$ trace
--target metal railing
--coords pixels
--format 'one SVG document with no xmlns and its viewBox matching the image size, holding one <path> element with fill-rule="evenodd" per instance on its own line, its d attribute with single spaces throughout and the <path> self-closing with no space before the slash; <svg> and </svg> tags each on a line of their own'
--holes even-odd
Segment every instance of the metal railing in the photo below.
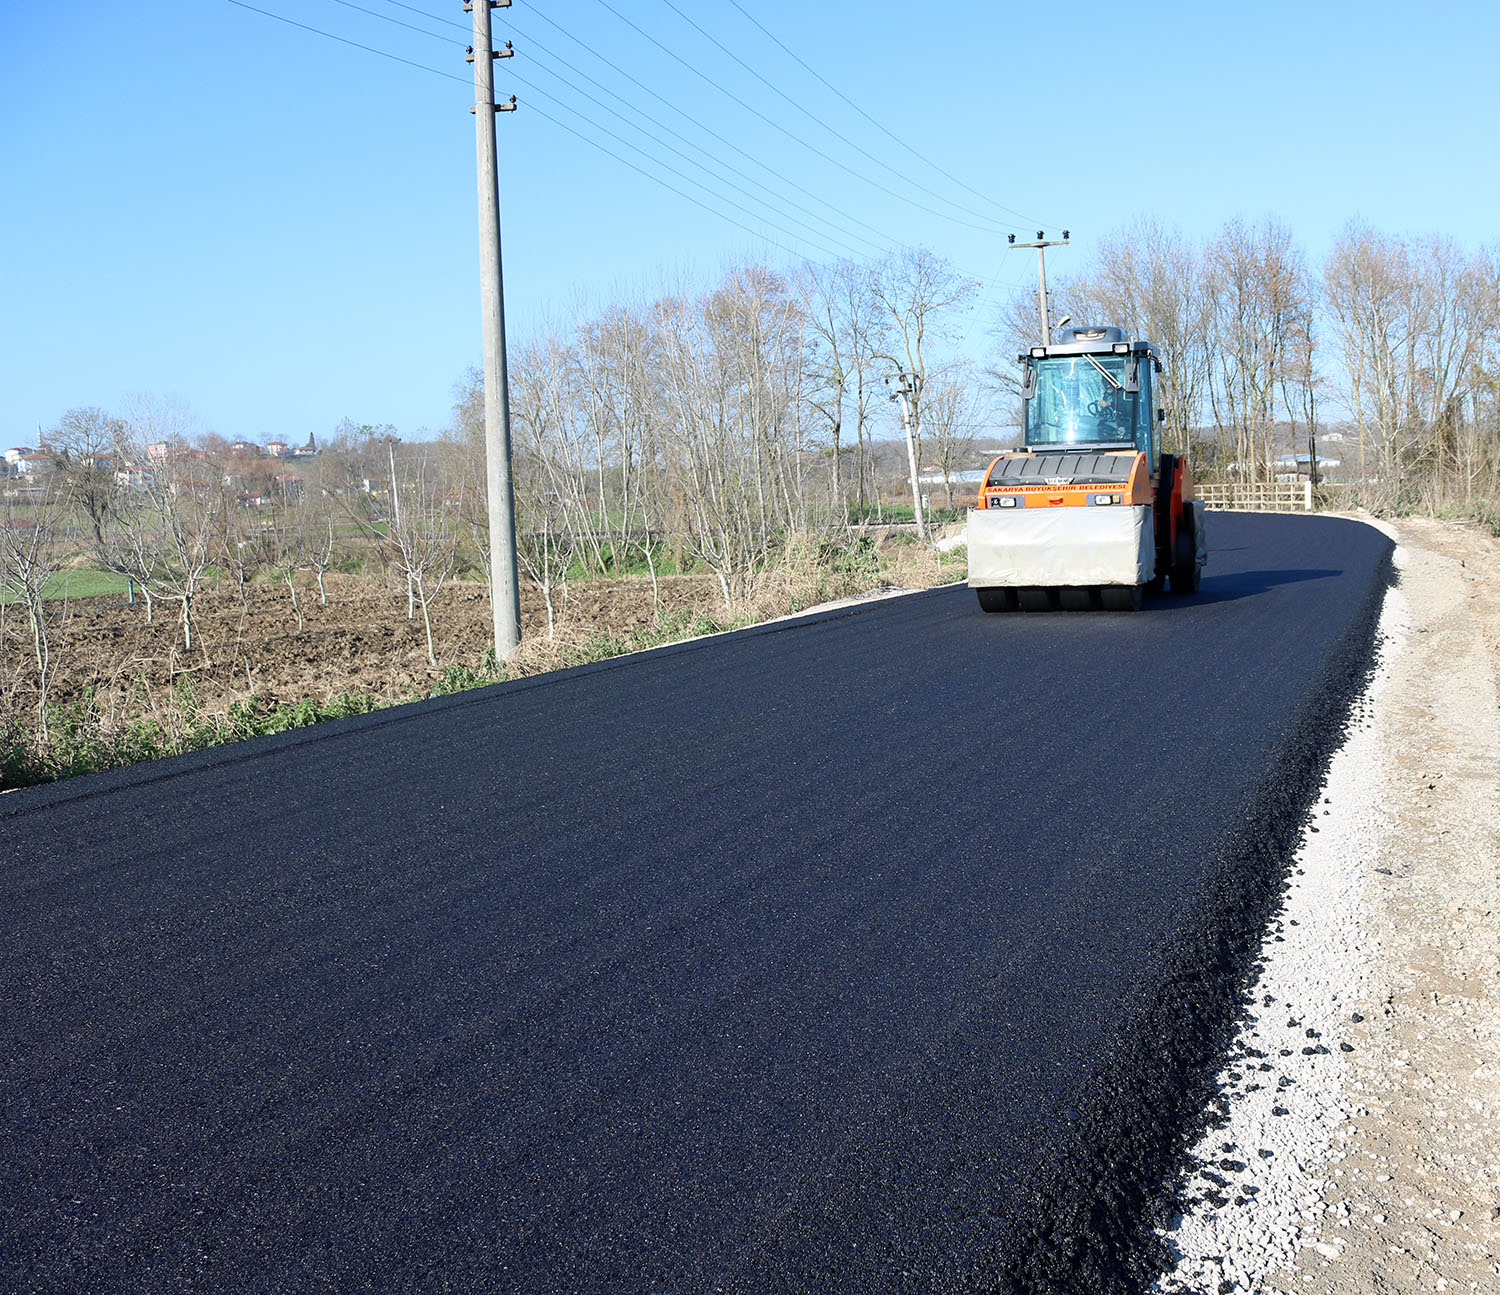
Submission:
<svg viewBox="0 0 1500 1295">
<path fill-rule="evenodd" d="M 1267 512 L 1313 511 L 1313 486 L 1308 481 L 1300 482 L 1220 483 L 1194 483 L 1194 496 L 1212 510 L 1229 510 Z"/>
</svg>

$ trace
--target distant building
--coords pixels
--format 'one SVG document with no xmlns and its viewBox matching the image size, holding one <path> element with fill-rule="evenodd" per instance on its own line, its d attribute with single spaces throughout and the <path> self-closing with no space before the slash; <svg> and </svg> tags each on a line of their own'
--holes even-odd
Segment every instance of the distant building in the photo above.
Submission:
<svg viewBox="0 0 1500 1295">
<path fill-rule="evenodd" d="M 291 447 L 285 442 L 280 440 L 273 440 L 268 442 L 265 448 L 265 452 L 269 457 L 278 458 L 287 456 Z"/>
<path fill-rule="evenodd" d="M 56 469 L 56 461 L 51 454 L 37 451 L 20 454 L 16 466 L 20 476 L 33 480 L 38 480 L 51 475 Z"/>
<path fill-rule="evenodd" d="M 258 444 L 244 440 L 237 440 L 229 444 L 228 451 L 233 456 L 249 458 L 258 458 L 262 456 L 262 449 Z"/>
<path fill-rule="evenodd" d="M 123 487 L 138 492 L 146 490 L 155 479 L 155 467 L 150 464 L 135 463 L 126 465 L 115 472 L 116 483 Z"/>
<path fill-rule="evenodd" d="M 1279 455 L 1274 461 L 1274 467 L 1278 469 L 1300 469 L 1306 471 L 1311 461 L 1311 456 L 1306 453 Z M 1342 464 L 1340 459 L 1325 456 L 1320 454 L 1317 458 L 1317 465 L 1318 469 L 1337 467 Z"/>
<path fill-rule="evenodd" d="M 12 469 L 16 469 L 22 455 L 36 452 L 35 447 L 24 446 L 7 449 L 4 454 L 5 461 Z"/>
</svg>

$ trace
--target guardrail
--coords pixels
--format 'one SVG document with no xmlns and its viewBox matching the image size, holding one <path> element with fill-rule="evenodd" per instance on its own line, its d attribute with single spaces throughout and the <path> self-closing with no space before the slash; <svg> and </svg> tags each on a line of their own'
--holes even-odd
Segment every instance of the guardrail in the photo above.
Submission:
<svg viewBox="0 0 1500 1295">
<path fill-rule="evenodd" d="M 1195 483 L 1193 489 L 1195 497 L 1203 502 L 1208 509 L 1266 512 L 1313 511 L 1313 485 L 1305 482 L 1218 483 Z"/>
</svg>

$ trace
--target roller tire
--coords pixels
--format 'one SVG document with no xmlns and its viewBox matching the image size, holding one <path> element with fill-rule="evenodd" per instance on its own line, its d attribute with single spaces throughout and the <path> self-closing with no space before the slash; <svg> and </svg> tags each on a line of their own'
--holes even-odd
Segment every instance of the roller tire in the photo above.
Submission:
<svg viewBox="0 0 1500 1295">
<path fill-rule="evenodd" d="M 1201 580 L 1201 569 L 1195 562 L 1180 566 L 1173 566 L 1171 573 L 1171 587 L 1174 594 L 1192 595 L 1199 591 Z"/>
<path fill-rule="evenodd" d="M 1016 610 L 1018 603 L 1015 589 L 1000 587 L 976 588 L 979 605 L 985 613 L 1002 613 Z"/>
<path fill-rule="evenodd" d="M 1197 561 L 1196 517 L 1191 505 L 1185 505 L 1178 529 L 1176 549 L 1170 571 L 1172 591 L 1176 594 L 1192 594 L 1198 591 L 1201 575 L 1201 568 Z"/>
<path fill-rule="evenodd" d="M 1065 611 L 1089 611 L 1098 610 L 1100 606 L 1100 590 L 1096 587 L 1065 587 L 1060 589 L 1058 597 L 1060 608 Z"/>
<path fill-rule="evenodd" d="M 1101 589 L 1101 602 L 1104 609 L 1111 611 L 1139 612 L 1143 605 L 1143 586 L 1138 584 L 1127 586 L 1107 586 Z"/>
<path fill-rule="evenodd" d="M 1057 609 L 1056 591 L 1048 588 L 1023 588 L 1018 591 L 1018 600 L 1020 609 L 1025 612 L 1049 612 Z"/>
</svg>

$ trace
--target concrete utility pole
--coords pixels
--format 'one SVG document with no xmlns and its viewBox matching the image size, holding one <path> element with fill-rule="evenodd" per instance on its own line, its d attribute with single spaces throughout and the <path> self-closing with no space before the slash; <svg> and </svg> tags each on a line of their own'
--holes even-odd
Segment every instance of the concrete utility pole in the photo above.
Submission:
<svg viewBox="0 0 1500 1295">
<path fill-rule="evenodd" d="M 1051 246 L 1064 246 L 1068 244 L 1070 231 L 1065 230 L 1061 240 L 1046 240 L 1044 231 L 1038 230 L 1034 241 L 1017 243 L 1014 235 L 1008 235 L 1008 242 L 1011 247 L 1022 248 L 1036 248 L 1038 257 L 1039 283 L 1038 297 L 1042 344 L 1051 345 L 1051 331 L 1048 309 L 1044 249 Z"/>
<path fill-rule="evenodd" d="M 915 375 L 898 370 L 896 374 L 897 390 L 891 394 L 890 399 L 900 401 L 902 423 L 907 449 L 916 528 L 919 539 L 925 541 L 927 536 L 919 484 L 919 472 L 914 438 L 911 400 L 918 392 L 918 383 Z M 884 380 L 889 383 L 889 377 Z"/>
<path fill-rule="evenodd" d="M 1318 468 L 1316 428 L 1316 392 L 1309 392 L 1309 433 L 1308 437 L 1309 457 L 1309 483 L 1315 488 L 1321 483 Z"/>
<path fill-rule="evenodd" d="M 476 132 L 478 174 L 479 238 L 484 354 L 485 422 L 494 648 L 497 661 L 505 661 L 520 642 L 520 618 L 503 293 L 495 113 L 515 110 L 515 99 L 496 104 L 493 96 L 493 61 L 513 54 L 509 40 L 502 51 L 493 50 L 490 9 L 510 6 L 511 0 L 477 0 L 463 5 L 473 16 L 473 44 L 466 57 L 474 64 Z"/>
</svg>

